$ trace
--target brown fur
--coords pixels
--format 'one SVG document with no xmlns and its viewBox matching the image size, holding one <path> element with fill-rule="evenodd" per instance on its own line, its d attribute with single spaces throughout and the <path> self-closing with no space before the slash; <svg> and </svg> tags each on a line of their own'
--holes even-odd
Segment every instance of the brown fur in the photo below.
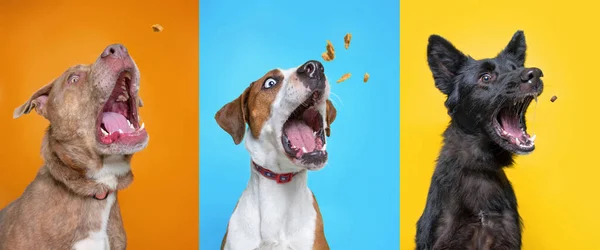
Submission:
<svg viewBox="0 0 600 250">
<path fill-rule="evenodd" d="M 316 198 L 313 193 L 313 206 L 317 214 L 316 219 L 315 238 L 313 246 L 313 250 L 328 250 L 330 249 L 325 237 L 324 232 L 324 227 L 321 214 L 320 211 Z"/>
<path fill-rule="evenodd" d="M 264 90 L 262 88 L 265 80 L 270 77 L 283 80 L 283 76 L 279 70 L 272 70 L 256 81 L 252 82 L 238 98 L 227 104 L 220 110 L 216 113 L 215 118 L 220 126 L 231 135 L 236 145 L 242 142 L 245 131 L 245 124 L 248 123 L 252 134 L 257 139 L 264 124 L 271 114 L 271 105 L 274 101 L 282 85 L 278 84 L 272 88 Z M 247 107 L 253 107 L 251 110 Z"/>
<path fill-rule="evenodd" d="M 50 124 L 43 138 L 41 151 L 44 162 L 33 182 L 26 188 L 23 194 L 0 212 L 0 250 L 70 250 L 74 243 L 89 236 L 90 231 L 98 231 L 101 227 L 101 213 L 107 201 L 94 199 L 93 195 L 110 191 L 115 193 L 129 186 L 134 178 L 131 172 L 118 177 L 116 190 L 90 179 L 89 175 L 96 172 L 102 168 L 104 155 L 100 153 L 96 138 L 96 121 L 103 105 L 112 90 L 112 86 L 103 86 L 98 82 L 115 70 L 114 64 L 108 58 L 91 65 L 78 65 L 70 68 L 54 81 L 35 92 L 28 101 L 16 109 L 13 115 L 16 118 L 33 110 L 48 120 Z M 123 226 L 118 201 L 116 200 L 110 212 L 107 228 L 107 233 L 112 250 L 126 249 L 126 237 Z M 127 56 L 120 64 L 134 64 Z M 129 163 L 132 155 L 125 155 L 125 161 Z"/>
<path fill-rule="evenodd" d="M 325 133 L 326 131 L 326 136 L 328 136 L 329 137 L 331 133 L 330 128 L 330 126 L 336 118 L 337 112 L 335 108 L 330 100 L 327 100 L 326 103 L 326 117 L 327 127 Z"/>
</svg>

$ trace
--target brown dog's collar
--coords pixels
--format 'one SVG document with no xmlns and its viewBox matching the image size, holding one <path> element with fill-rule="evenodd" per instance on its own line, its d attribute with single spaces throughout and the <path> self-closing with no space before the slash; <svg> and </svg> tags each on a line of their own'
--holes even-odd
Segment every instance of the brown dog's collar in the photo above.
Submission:
<svg viewBox="0 0 600 250">
<path fill-rule="evenodd" d="M 111 193 L 111 191 L 104 191 L 106 192 L 96 194 L 95 193 L 92 197 L 97 200 L 105 200 Z"/>
<path fill-rule="evenodd" d="M 260 166 L 254 162 L 252 162 L 253 165 L 256 170 L 263 176 L 267 178 L 275 181 L 279 184 L 284 184 L 290 182 L 295 175 L 299 173 L 299 172 L 282 173 L 278 174 Z"/>
</svg>

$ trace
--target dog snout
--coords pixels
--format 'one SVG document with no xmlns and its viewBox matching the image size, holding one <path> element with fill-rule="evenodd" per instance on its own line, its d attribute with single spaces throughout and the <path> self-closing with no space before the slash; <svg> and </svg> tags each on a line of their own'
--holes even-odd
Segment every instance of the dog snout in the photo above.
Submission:
<svg viewBox="0 0 600 250">
<path fill-rule="evenodd" d="M 120 44 L 112 44 L 105 48 L 101 55 L 101 58 L 105 58 L 110 56 L 115 58 L 122 59 L 127 58 L 128 54 L 126 47 Z"/>
<path fill-rule="evenodd" d="M 323 65 L 319 62 L 314 60 L 310 60 L 297 69 L 297 73 L 302 76 L 306 76 L 310 79 L 321 79 L 324 73 L 324 69 Z"/>
<path fill-rule="evenodd" d="M 318 89 L 325 89 L 325 81 L 326 79 L 324 73 L 324 69 L 323 65 L 319 62 L 314 60 L 310 60 L 301 66 L 296 70 L 296 74 L 306 87 L 313 90 Z"/>
<path fill-rule="evenodd" d="M 520 77 L 522 82 L 525 83 L 534 80 L 539 80 L 540 77 L 543 77 L 543 72 L 538 68 L 527 68 L 523 70 Z"/>
</svg>

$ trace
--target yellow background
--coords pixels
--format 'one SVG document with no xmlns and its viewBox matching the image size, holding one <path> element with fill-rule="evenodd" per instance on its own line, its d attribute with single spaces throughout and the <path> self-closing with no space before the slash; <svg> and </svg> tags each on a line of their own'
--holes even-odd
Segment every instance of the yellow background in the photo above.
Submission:
<svg viewBox="0 0 600 250">
<path fill-rule="evenodd" d="M 18 197 L 32 180 L 42 163 L 40 152 L 41 139 L 48 122 L 33 112 L 16 120 L 12 119 L 13 109 L 27 100 L 33 92 L 60 75 L 69 66 L 80 63 L 92 63 L 107 45 L 118 42 L 126 45 L 142 73 L 140 94 L 146 105 L 139 111 L 150 136 L 149 147 L 134 156 L 132 164 L 135 179 L 130 188 L 118 193 L 129 245 L 127 249 L 198 249 L 198 12 L 198 1 L 115 0 L 107 1 L 66 1 L 0 0 L 0 208 Z M 154 22 L 164 25 L 164 32 L 154 33 L 150 27 Z"/>
<path fill-rule="evenodd" d="M 401 249 L 413 249 L 417 221 L 423 210 L 434 165 L 441 146 L 441 135 L 449 121 L 444 105 L 445 97 L 435 87 L 426 59 L 427 36 L 435 33 L 445 37 L 460 50 L 476 58 L 493 57 L 504 48 L 517 28 L 524 30 L 528 46 L 526 66 L 535 66 L 543 69 L 545 89 L 537 104 L 531 103 L 527 117 L 530 134 L 537 134 L 536 149 L 532 154 L 516 158 L 516 166 L 506 171 L 516 191 L 521 215 L 524 221 L 523 250 L 600 249 L 600 243 L 597 239 L 600 231 L 600 167 L 598 163 L 600 135 L 598 114 L 600 87 L 598 78 L 600 51 L 598 3 L 593 1 L 550 2 L 546 1 L 443 1 L 402 1 L 400 7 L 401 86 L 400 90 L 401 134 Z M 555 94 L 559 98 L 553 103 L 548 100 Z"/>
</svg>

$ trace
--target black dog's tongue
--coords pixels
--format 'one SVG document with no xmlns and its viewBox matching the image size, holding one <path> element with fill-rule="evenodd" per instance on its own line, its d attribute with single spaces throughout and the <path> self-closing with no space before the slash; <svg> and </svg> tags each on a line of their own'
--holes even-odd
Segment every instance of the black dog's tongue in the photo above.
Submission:
<svg viewBox="0 0 600 250">
<path fill-rule="evenodd" d="M 503 130 L 507 132 L 509 134 L 514 137 L 519 137 L 523 134 L 520 125 L 519 117 L 514 114 L 509 110 L 500 113 L 500 120 Z"/>
</svg>

